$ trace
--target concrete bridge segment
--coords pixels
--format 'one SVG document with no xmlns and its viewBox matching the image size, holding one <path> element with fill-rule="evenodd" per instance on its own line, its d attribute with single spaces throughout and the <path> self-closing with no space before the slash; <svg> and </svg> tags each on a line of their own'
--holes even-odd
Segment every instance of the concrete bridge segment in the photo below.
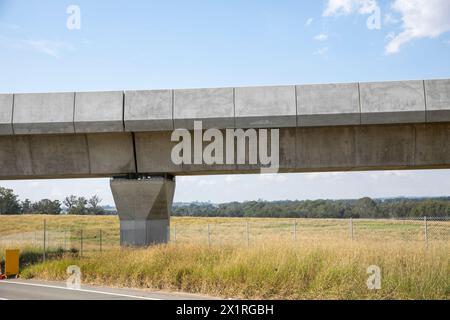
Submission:
<svg viewBox="0 0 450 320">
<path fill-rule="evenodd" d="M 450 80 L 439 80 L 303 85 L 262 87 L 131 91 L 6 94 L 0 94 L 0 179 L 74 178 L 79 177 L 112 177 L 111 186 L 121 222 L 121 243 L 129 245 L 145 245 L 167 241 L 169 237 L 170 209 L 177 175 L 258 173 L 262 164 L 189 164 L 175 165 L 170 158 L 172 147 L 177 143 L 169 141 L 174 128 L 193 129 L 193 120 L 202 120 L 204 129 L 211 128 L 280 128 L 280 172 L 302 172 L 327 171 L 450 168 Z"/>
</svg>

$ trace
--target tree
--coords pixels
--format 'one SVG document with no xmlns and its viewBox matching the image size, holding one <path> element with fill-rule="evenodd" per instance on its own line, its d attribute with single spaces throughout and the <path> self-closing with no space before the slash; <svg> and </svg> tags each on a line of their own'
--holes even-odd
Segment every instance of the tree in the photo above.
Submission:
<svg viewBox="0 0 450 320">
<path fill-rule="evenodd" d="M 78 197 L 74 205 L 69 213 L 71 214 L 82 215 L 87 214 L 87 199 L 84 197 Z"/>
<path fill-rule="evenodd" d="M 43 199 L 39 201 L 32 204 L 32 206 L 34 213 L 45 214 L 60 214 L 61 212 L 61 204 L 59 200 L 52 201 L 48 199 Z"/>
<path fill-rule="evenodd" d="M 100 215 L 105 213 L 104 212 L 103 208 L 98 204 L 103 200 L 100 198 L 96 195 L 95 195 L 90 198 L 89 198 L 88 202 L 89 206 L 88 210 L 90 214 Z"/>
<path fill-rule="evenodd" d="M 359 217 L 362 218 L 366 218 L 377 217 L 378 210 L 377 205 L 375 201 L 368 197 L 364 197 L 364 198 L 359 199 L 355 204 L 353 212 Z"/>
<path fill-rule="evenodd" d="M 31 201 L 28 198 L 21 202 L 21 212 L 24 214 L 29 214 L 33 213 L 33 209 Z"/>
<path fill-rule="evenodd" d="M 82 215 L 86 214 L 88 210 L 86 206 L 88 202 L 86 198 L 82 197 L 78 197 L 74 195 L 69 195 L 71 196 L 66 197 L 63 202 L 64 204 L 67 208 L 67 213 L 70 214 L 78 215 Z"/>
<path fill-rule="evenodd" d="M 20 214 L 21 212 L 21 207 L 18 198 L 18 196 L 13 193 L 13 190 L 0 187 L 0 214 Z"/>
<path fill-rule="evenodd" d="M 68 214 L 80 215 L 93 214 L 98 215 L 106 213 L 100 205 L 99 205 L 102 200 L 96 195 L 93 196 L 88 199 L 84 197 L 78 197 L 74 195 L 69 195 L 71 196 L 66 197 L 63 202 L 67 209 Z"/>
<path fill-rule="evenodd" d="M 63 203 L 67 208 L 68 212 L 71 212 L 72 208 L 75 206 L 77 199 L 78 198 L 74 195 L 71 195 L 64 198 Z"/>
</svg>

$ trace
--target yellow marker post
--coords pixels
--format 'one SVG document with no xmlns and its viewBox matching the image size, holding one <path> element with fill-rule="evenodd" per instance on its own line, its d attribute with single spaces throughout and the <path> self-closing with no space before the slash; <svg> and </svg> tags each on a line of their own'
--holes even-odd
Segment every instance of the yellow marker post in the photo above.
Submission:
<svg viewBox="0 0 450 320">
<path fill-rule="evenodd" d="M 5 253 L 5 273 L 7 277 L 13 275 L 18 275 L 19 273 L 19 249 L 15 249 L 13 250 L 6 250 Z"/>
</svg>

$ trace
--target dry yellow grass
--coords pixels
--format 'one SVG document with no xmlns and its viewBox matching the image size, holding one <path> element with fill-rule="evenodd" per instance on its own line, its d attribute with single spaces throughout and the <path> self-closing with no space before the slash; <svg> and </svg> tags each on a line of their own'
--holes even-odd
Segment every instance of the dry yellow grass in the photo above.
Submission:
<svg viewBox="0 0 450 320">
<path fill-rule="evenodd" d="M 122 249 L 118 248 L 118 217 L 40 216 L 0 216 L 0 237 L 15 237 L 19 234 L 29 234 L 41 229 L 45 217 L 50 230 L 73 229 L 82 228 L 86 234 L 95 234 L 101 228 L 111 246 L 102 253 L 90 251 L 83 258 L 67 255 L 46 262 L 29 265 L 22 269 L 22 276 L 46 279 L 65 280 L 67 266 L 74 264 L 81 266 L 84 283 L 172 290 L 179 290 L 225 297 L 252 298 L 325 299 L 450 299 L 450 246 L 448 236 L 448 222 L 439 225 L 439 233 L 430 234 L 432 240 L 426 248 L 423 239 L 423 224 L 419 221 L 394 221 L 354 220 L 354 241 L 350 240 L 347 220 L 297 220 L 297 241 L 292 241 L 293 219 L 188 218 L 176 218 L 171 219 L 173 237 L 176 228 L 177 242 L 145 249 Z M 367 268 L 370 264 L 380 266 L 382 274 L 382 286 L 380 290 L 368 290 L 366 283 L 368 277 Z M 246 221 L 250 225 L 250 243 L 247 248 L 246 235 Z M 211 226 L 211 246 L 207 246 L 207 224 Z"/>
<path fill-rule="evenodd" d="M 333 243 L 319 244 L 315 242 L 306 243 L 300 246 L 278 242 L 267 245 L 259 245 L 247 248 L 242 246 L 211 246 L 184 244 L 158 246 L 145 249 L 118 249 L 94 254 L 82 259 L 69 257 L 31 266 L 25 269 L 22 276 L 30 278 L 35 277 L 43 279 L 63 280 L 67 277 L 65 271 L 68 266 L 74 264 L 81 267 L 84 282 L 94 284 L 184 291 L 225 297 L 285 299 L 450 299 L 450 277 L 448 248 L 419 248 L 398 243 L 380 244 L 365 244 L 342 241 Z M 381 269 L 381 290 L 368 290 L 366 283 L 368 277 L 367 270 L 368 265 L 378 265 Z"/>
<path fill-rule="evenodd" d="M 299 242 L 311 240 L 324 241 L 346 240 L 350 239 L 349 220 L 337 219 L 289 219 L 267 218 L 209 218 L 171 217 L 171 241 L 194 243 L 208 243 L 208 224 L 210 227 L 212 244 L 247 244 L 246 228 L 249 224 L 249 240 L 251 244 L 274 240 L 287 241 L 293 241 L 294 222 L 296 221 L 296 237 Z M 60 246 L 66 235 L 71 245 L 78 246 L 80 230 L 82 230 L 86 245 L 94 246 L 98 244 L 99 231 L 102 230 L 103 244 L 111 246 L 119 244 L 119 222 L 117 216 L 65 216 L 33 215 L 7 216 L 0 216 L 0 243 L 34 244 L 39 245 L 43 239 L 43 222 L 47 221 L 48 238 L 50 246 Z M 422 221 L 374 220 L 354 219 L 353 224 L 353 236 L 355 241 L 415 241 L 419 244 L 424 242 L 424 225 Z M 428 229 L 429 240 L 450 242 L 450 221 L 430 222 Z"/>
</svg>

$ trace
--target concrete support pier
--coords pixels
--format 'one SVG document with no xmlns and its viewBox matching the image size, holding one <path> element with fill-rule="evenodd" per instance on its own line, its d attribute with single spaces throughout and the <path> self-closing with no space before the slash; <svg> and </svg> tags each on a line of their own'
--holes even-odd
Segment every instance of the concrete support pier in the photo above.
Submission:
<svg viewBox="0 0 450 320">
<path fill-rule="evenodd" d="M 166 176 L 142 176 L 130 178 L 111 178 L 110 185 L 120 220 L 120 242 L 122 246 L 147 246 L 152 244 L 167 243 L 170 237 L 170 215 L 173 199 L 175 187 L 175 177 L 164 175 Z"/>
</svg>

